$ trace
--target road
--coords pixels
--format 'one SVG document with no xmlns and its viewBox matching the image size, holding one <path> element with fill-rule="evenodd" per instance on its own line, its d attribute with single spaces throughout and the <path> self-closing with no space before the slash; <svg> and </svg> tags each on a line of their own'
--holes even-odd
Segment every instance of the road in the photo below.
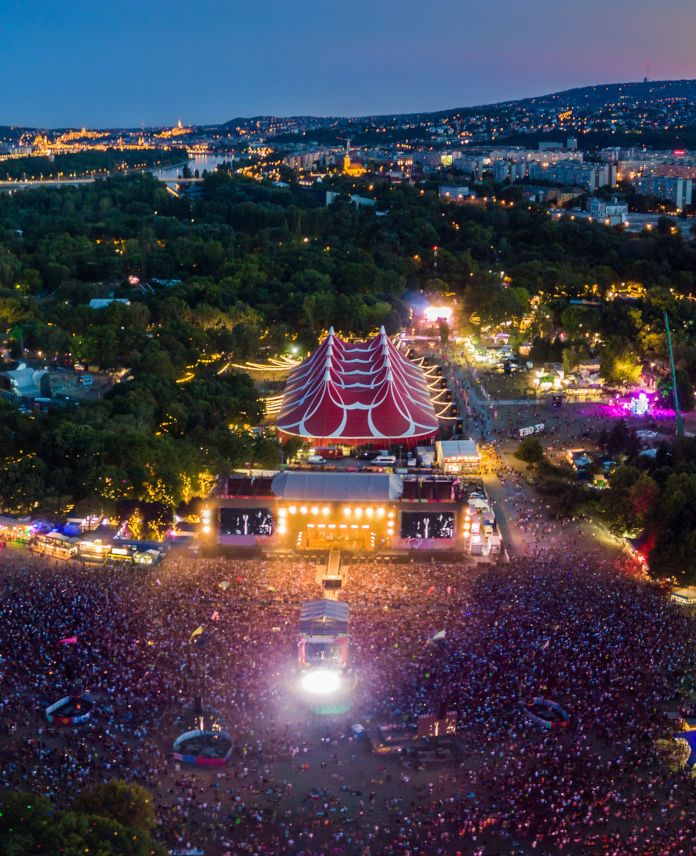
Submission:
<svg viewBox="0 0 696 856">
<path fill-rule="evenodd" d="M 467 363 L 463 353 L 456 355 L 442 355 L 444 371 L 464 422 L 464 432 L 481 444 L 484 487 L 495 512 L 496 522 L 509 556 L 514 557 L 553 544 L 554 548 L 593 553 L 605 556 L 621 552 L 624 544 L 595 522 L 580 519 L 558 520 L 549 515 L 551 510 L 528 481 L 526 466 L 512 455 L 517 443 L 496 430 L 500 425 L 494 405 L 479 381 L 475 368 Z"/>
<path fill-rule="evenodd" d="M 55 178 L 24 180 L 0 180 L 0 192 L 33 188 L 35 187 L 54 188 L 64 186 L 74 186 L 94 183 L 98 179 L 103 179 L 117 175 L 129 175 L 141 172 L 150 172 L 151 168 L 105 173 L 94 176 Z M 191 177 L 187 178 L 159 178 L 161 182 L 168 185 L 174 185 L 198 183 L 203 182 L 203 178 Z"/>
</svg>

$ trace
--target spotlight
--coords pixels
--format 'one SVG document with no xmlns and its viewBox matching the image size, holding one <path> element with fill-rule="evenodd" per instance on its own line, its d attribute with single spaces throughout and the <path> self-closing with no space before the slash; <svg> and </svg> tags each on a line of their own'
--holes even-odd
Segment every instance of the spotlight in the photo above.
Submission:
<svg viewBox="0 0 696 856">
<path fill-rule="evenodd" d="M 319 695 L 326 696 L 334 693 L 340 688 L 340 674 L 336 671 L 325 669 L 314 669 L 303 674 L 301 680 L 301 686 L 303 690 L 314 695 Z"/>
</svg>

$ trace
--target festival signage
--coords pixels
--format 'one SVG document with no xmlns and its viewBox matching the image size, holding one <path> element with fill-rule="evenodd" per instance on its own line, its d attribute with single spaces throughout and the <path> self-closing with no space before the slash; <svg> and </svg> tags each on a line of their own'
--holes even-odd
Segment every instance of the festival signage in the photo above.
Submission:
<svg viewBox="0 0 696 856">
<path fill-rule="evenodd" d="M 539 423 L 535 425 L 522 428 L 519 429 L 519 434 L 520 438 L 532 435 L 543 433 L 545 429 L 544 423 Z"/>
</svg>

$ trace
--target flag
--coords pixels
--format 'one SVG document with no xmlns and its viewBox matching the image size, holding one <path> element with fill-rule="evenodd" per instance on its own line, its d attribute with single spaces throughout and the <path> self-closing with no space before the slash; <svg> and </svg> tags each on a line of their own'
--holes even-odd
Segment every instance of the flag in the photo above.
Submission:
<svg viewBox="0 0 696 856">
<path fill-rule="evenodd" d="M 203 634 L 204 630 L 204 626 L 202 625 L 200 626 L 194 630 L 189 639 L 189 642 L 192 643 L 196 638 L 197 637 Z"/>
<path fill-rule="evenodd" d="M 220 619 L 220 615 L 219 613 L 216 609 L 212 614 L 210 618 L 211 621 L 219 621 Z"/>
<path fill-rule="evenodd" d="M 431 641 L 435 642 L 436 641 L 444 640 L 446 634 L 444 629 L 438 632 L 433 636 Z"/>
<path fill-rule="evenodd" d="M 67 637 L 59 640 L 58 645 L 70 645 L 77 644 L 78 640 L 77 634 L 76 636 Z"/>
<path fill-rule="evenodd" d="M 230 584 L 230 582 L 225 580 L 218 583 L 219 588 L 220 588 L 224 591 L 225 591 L 229 588 Z"/>
</svg>

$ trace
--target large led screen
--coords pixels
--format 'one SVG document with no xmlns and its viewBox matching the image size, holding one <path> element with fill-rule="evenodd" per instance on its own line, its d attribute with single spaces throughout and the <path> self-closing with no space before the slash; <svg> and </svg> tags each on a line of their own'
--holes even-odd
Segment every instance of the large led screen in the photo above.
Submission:
<svg viewBox="0 0 696 856">
<path fill-rule="evenodd" d="M 273 534 L 273 518 L 270 510 L 265 508 L 244 509 L 234 508 L 220 508 L 220 535 L 234 536 L 239 535 L 248 535 L 269 536 Z"/>
<path fill-rule="evenodd" d="M 401 538 L 428 539 L 454 539 L 455 516 L 453 512 L 433 512 L 407 511 L 401 513 Z"/>
</svg>

